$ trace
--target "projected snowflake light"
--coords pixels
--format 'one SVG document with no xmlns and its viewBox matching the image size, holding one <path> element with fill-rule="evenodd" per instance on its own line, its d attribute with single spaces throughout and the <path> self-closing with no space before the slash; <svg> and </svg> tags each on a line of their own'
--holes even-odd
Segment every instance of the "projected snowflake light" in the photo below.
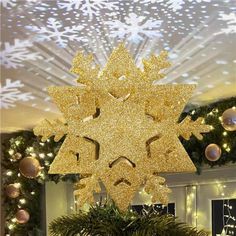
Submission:
<svg viewBox="0 0 236 236">
<path fill-rule="evenodd" d="M 52 116 L 57 110 L 50 100 L 46 96 L 46 87 L 52 85 L 73 85 L 75 77 L 69 73 L 70 63 L 76 50 L 81 50 L 95 54 L 96 63 L 100 66 L 104 66 L 113 48 L 117 46 L 119 42 L 124 42 L 134 58 L 137 65 L 142 65 L 141 58 L 147 58 L 152 54 L 158 54 L 162 48 L 168 51 L 171 61 L 175 66 L 167 70 L 167 76 L 161 81 L 154 81 L 155 84 L 164 84 L 168 83 L 177 84 L 182 83 L 199 84 L 189 103 L 202 104 L 218 99 L 235 95 L 236 86 L 235 79 L 235 69 L 236 57 L 233 53 L 236 39 L 235 20 L 236 1 L 232 0 L 147 0 L 134 1 L 122 0 L 57 0 L 53 1 L 41 0 L 0 0 L 2 11 L 2 28 L 1 61 L 2 79 L 3 85 L 9 77 L 13 82 L 18 81 L 26 85 L 24 89 L 31 93 L 36 99 L 16 102 L 14 109 L 20 109 L 23 102 L 29 112 L 48 111 L 48 115 Z M 35 117 L 31 124 L 41 117 Z M 6 123 L 9 120 L 6 113 Z M 25 119 L 31 117 L 26 115 Z"/>
</svg>

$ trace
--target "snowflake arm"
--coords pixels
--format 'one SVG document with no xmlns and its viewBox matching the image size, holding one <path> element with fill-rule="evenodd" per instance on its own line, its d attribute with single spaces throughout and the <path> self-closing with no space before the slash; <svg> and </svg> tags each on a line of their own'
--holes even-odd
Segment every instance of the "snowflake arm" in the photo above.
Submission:
<svg viewBox="0 0 236 236">
<path fill-rule="evenodd" d="M 156 29 L 160 27 L 162 21 L 158 20 L 152 20 L 150 19 L 145 22 L 144 23 L 145 17 L 136 15 L 135 13 L 130 13 L 128 17 L 125 18 L 125 22 L 122 22 L 119 20 L 108 21 L 106 24 L 110 27 L 111 31 L 111 36 L 121 38 L 121 39 L 127 36 L 129 40 L 134 42 L 135 43 L 139 43 L 144 37 L 142 36 L 150 37 L 148 38 L 158 37 L 162 37 L 161 33 Z"/>
<path fill-rule="evenodd" d="M 64 0 L 63 2 L 59 1 L 58 0 L 58 4 L 59 8 L 64 9 L 68 11 L 75 9 L 79 9 L 80 5 L 82 5 L 82 0 Z"/>
<path fill-rule="evenodd" d="M 84 16 L 85 15 L 88 16 L 91 21 L 93 18 L 93 16 L 98 16 L 100 12 L 101 9 L 114 10 L 118 8 L 116 4 L 117 4 L 117 2 L 113 2 L 106 0 L 87 0 L 83 2 L 82 0 L 64 0 L 64 2 L 59 2 L 58 4 L 59 8 L 64 9 L 68 10 L 67 11 L 75 9 L 78 9 L 82 11 Z"/>
<path fill-rule="evenodd" d="M 159 200 L 162 204 L 167 205 L 168 203 L 168 194 L 172 192 L 171 191 L 165 184 L 165 179 L 162 177 L 154 175 L 151 175 L 146 182 L 144 189 L 147 193 L 152 195 L 152 202 L 155 203 Z"/>
<path fill-rule="evenodd" d="M 54 139 L 56 142 L 60 140 L 66 133 L 67 135 L 68 130 L 67 126 L 64 123 L 57 119 L 51 122 L 45 119 L 38 125 L 34 128 L 34 131 L 35 135 L 40 136 L 42 136 L 42 141 L 45 141 L 52 136 L 55 136 Z"/>
<path fill-rule="evenodd" d="M 32 42 L 25 40 L 24 41 L 17 39 L 16 38 L 13 45 L 10 45 L 7 41 L 5 44 L 5 48 L 2 52 L 1 50 L 1 64 L 7 68 L 12 68 L 16 69 L 18 67 L 23 67 L 23 64 L 21 64 L 22 61 L 33 60 L 42 59 L 42 58 L 39 54 L 39 53 L 32 52 L 27 48 L 33 46 Z"/>
<path fill-rule="evenodd" d="M 191 116 L 187 116 L 181 123 L 177 125 L 177 127 L 176 132 L 185 139 L 188 140 L 190 139 L 191 135 L 194 135 L 197 139 L 201 140 L 203 137 L 201 133 L 206 133 L 212 130 L 212 126 L 208 125 L 206 125 L 203 123 L 204 119 L 200 117 L 195 121 L 191 120 Z"/>
<path fill-rule="evenodd" d="M 94 197 L 93 196 L 94 192 L 98 192 L 97 193 L 101 191 L 100 184 L 99 186 L 98 180 L 96 176 L 92 175 L 92 176 L 87 177 L 80 180 L 77 186 L 78 190 L 76 190 L 75 189 L 74 194 L 77 198 L 77 204 L 81 207 L 86 203 L 90 203 L 91 205 L 94 201 Z"/>
<path fill-rule="evenodd" d="M 69 40 L 71 41 L 75 41 L 76 40 L 85 42 L 86 41 L 83 37 L 79 37 L 78 34 L 80 30 L 84 28 L 84 27 L 80 25 L 76 26 L 68 27 L 63 27 L 63 26 L 60 21 L 58 21 L 54 18 L 49 18 L 47 22 L 47 26 L 40 27 L 36 26 L 26 26 L 26 28 L 36 33 L 37 33 L 36 38 L 37 40 L 42 41 L 46 41 L 55 40 L 56 44 L 61 47 L 66 47 Z"/>
<path fill-rule="evenodd" d="M 99 72 L 99 66 L 97 65 L 93 66 L 94 64 L 94 60 L 92 55 L 90 55 L 86 56 L 79 52 L 73 60 L 72 65 L 71 72 L 72 72 L 79 75 L 78 82 L 80 82 L 87 85 L 91 85 L 93 84 L 93 80 L 96 80 Z"/>
<path fill-rule="evenodd" d="M 15 107 L 15 105 L 14 103 L 18 101 L 27 101 L 35 98 L 30 94 L 32 93 L 23 93 L 18 89 L 24 86 L 19 80 L 13 82 L 9 79 L 6 79 L 6 85 L 0 88 L 1 94 L 1 101 L 0 106 L 1 110 L 3 108 L 7 109 L 11 107 Z"/>
<path fill-rule="evenodd" d="M 9 4 L 9 7 L 13 7 L 16 6 L 16 0 L 1 0 L 0 3 L 1 3 L 3 7 L 7 8 Z"/>
<path fill-rule="evenodd" d="M 146 79 L 147 79 L 151 82 L 153 82 L 155 80 L 159 80 L 166 76 L 165 75 L 164 73 L 160 73 L 161 70 L 170 67 L 171 64 L 167 61 L 168 54 L 166 51 L 162 51 L 159 56 L 152 55 L 150 59 L 148 60 L 143 60 L 144 67 L 144 71 L 143 73 Z"/>
</svg>

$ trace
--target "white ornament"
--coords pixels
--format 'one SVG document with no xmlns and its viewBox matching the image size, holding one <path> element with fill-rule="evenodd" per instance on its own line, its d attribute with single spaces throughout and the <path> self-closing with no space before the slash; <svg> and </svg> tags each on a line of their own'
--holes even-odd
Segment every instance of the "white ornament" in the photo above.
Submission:
<svg viewBox="0 0 236 236">
<path fill-rule="evenodd" d="M 81 10 L 83 13 L 83 15 L 89 16 L 90 20 L 91 19 L 94 17 L 92 16 L 98 16 L 100 12 L 101 9 L 110 10 L 114 10 L 118 8 L 117 5 L 116 7 L 117 2 L 112 2 L 109 0 L 84 0 L 86 1 L 80 0 L 66 0 L 62 1 L 58 1 L 58 4 L 59 8 L 64 9 L 68 10 L 66 11 L 73 10 Z"/>
<path fill-rule="evenodd" d="M 5 86 L 1 86 L 0 89 L 0 95 L 1 99 L 0 104 L 0 109 L 8 109 L 12 107 L 16 107 L 14 103 L 18 101 L 27 101 L 35 98 L 30 94 L 32 93 L 24 93 L 18 89 L 21 88 L 24 86 L 19 80 L 15 81 L 11 81 L 11 79 L 6 79 L 6 83 Z"/>
<path fill-rule="evenodd" d="M 54 18 L 49 18 L 47 21 L 47 26 L 40 27 L 36 26 L 26 26 L 26 28 L 32 31 L 37 33 L 36 36 L 36 40 L 41 41 L 49 41 L 54 40 L 57 45 L 61 47 L 66 47 L 69 41 L 81 41 L 85 42 L 88 40 L 86 40 L 82 37 L 79 36 L 80 30 L 82 30 L 84 27 L 80 25 L 74 26 L 69 27 L 69 26 L 64 27 L 61 22 L 57 20 Z"/>
<path fill-rule="evenodd" d="M 11 46 L 9 42 L 5 42 L 4 47 L 5 47 L 4 50 L 2 50 L 0 54 L 0 58 L 1 64 L 7 68 L 12 68 L 23 67 L 22 61 L 33 60 L 42 59 L 42 57 L 38 54 L 40 53 L 32 52 L 27 48 L 30 47 L 34 44 L 28 40 L 23 40 L 15 39 L 13 46 L 12 44 Z"/>
<path fill-rule="evenodd" d="M 128 17 L 125 17 L 125 22 L 122 22 L 119 20 L 108 21 L 104 24 L 106 24 L 110 27 L 111 31 L 111 37 L 117 37 L 121 39 L 125 38 L 127 35 L 127 40 L 131 41 L 135 43 L 139 43 L 141 41 L 146 37 L 151 38 L 158 37 L 162 37 L 162 35 L 160 31 L 159 30 L 160 25 L 161 27 L 162 22 L 161 20 L 157 20 L 147 19 L 143 16 L 139 16 L 134 13 L 130 13 Z"/>
</svg>

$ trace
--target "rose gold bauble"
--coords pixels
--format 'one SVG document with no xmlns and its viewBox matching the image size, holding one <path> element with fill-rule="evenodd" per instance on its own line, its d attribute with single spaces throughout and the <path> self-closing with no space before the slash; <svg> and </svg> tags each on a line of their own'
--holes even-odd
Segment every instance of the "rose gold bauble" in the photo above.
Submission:
<svg viewBox="0 0 236 236">
<path fill-rule="evenodd" d="M 236 131 L 236 109 L 232 108 L 225 110 L 223 114 L 222 115 L 222 126 L 223 126 L 225 130 L 230 131 Z"/>
<path fill-rule="evenodd" d="M 17 198 L 20 194 L 20 190 L 18 185 L 16 184 L 11 184 L 7 185 L 5 190 L 6 194 L 9 198 Z"/>
<path fill-rule="evenodd" d="M 41 167 L 39 162 L 36 158 L 32 157 L 26 157 L 21 160 L 19 165 L 19 169 L 22 175 L 28 178 L 33 178 L 37 177 L 40 171 Z"/>
<path fill-rule="evenodd" d="M 216 144 L 210 144 L 206 147 L 205 152 L 205 154 L 206 158 L 210 161 L 217 161 L 221 156 L 221 148 Z"/>
<path fill-rule="evenodd" d="M 29 221 L 30 217 L 29 213 L 25 210 L 23 209 L 21 209 L 17 211 L 16 215 L 16 219 L 18 223 L 23 224 L 27 223 Z"/>
</svg>

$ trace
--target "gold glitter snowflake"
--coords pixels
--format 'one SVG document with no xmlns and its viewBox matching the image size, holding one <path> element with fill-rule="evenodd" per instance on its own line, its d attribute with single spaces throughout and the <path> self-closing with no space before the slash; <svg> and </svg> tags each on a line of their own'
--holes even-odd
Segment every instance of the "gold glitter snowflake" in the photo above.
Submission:
<svg viewBox="0 0 236 236">
<path fill-rule="evenodd" d="M 159 173 L 168 172 L 190 172 L 195 171 L 195 167 L 179 140 L 179 135 L 188 140 L 192 134 L 201 139 L 201 133 L 209 132 L 210 126 L 204 125 L 201 119 L 193 121 L 188 117 L 178 124 L 179 116 L 195 88 L 193 85 L 153 85 L 153 81 L 164 78 L 162 70 L 170 66 L 167 60 L 167 53 L 163 52 L 158 56 L 153 56 L 148 60 L 143 60 L 144 66 L 143 71 L 136 67 L 134 61 L 123 45 L 120 45 L 111 55 L 104 69 L 99 72 L 99 67 L 95 64 L 91 55 L 85 56 L 79 52 L 73 61 L 72 72 L 79 75 L 78 82 L 84 85 L 76 87 L 51 87 L 48 91 L 67 121 L 65 125 L 59 120 L 50 122 L 45 120 L 34 129 L 35 135 L 41 135 L 43 140 L 55 135 L 55 141 L 59 140 L 66 134 L 65 140 L 51 166 L 49 173 L 54 174 L 80 173 L 82 178 L 77 185 L 78 189 L 75 193 L 78 197 L 78 203 L 81 207 L 85 203 L 93 203 L 93 193 L 100 191 L 99 180 L 104 184 L 110 196 L 121 210 L 126 209 L 140 186 L 144 186 L 145 190 L 153 196 L 153 202 L 160 201 L 165 204 L 169 201 L 167 196 L 170 191 L 165 184 L 165 179 L 159 176 Z"/>
</svg>

